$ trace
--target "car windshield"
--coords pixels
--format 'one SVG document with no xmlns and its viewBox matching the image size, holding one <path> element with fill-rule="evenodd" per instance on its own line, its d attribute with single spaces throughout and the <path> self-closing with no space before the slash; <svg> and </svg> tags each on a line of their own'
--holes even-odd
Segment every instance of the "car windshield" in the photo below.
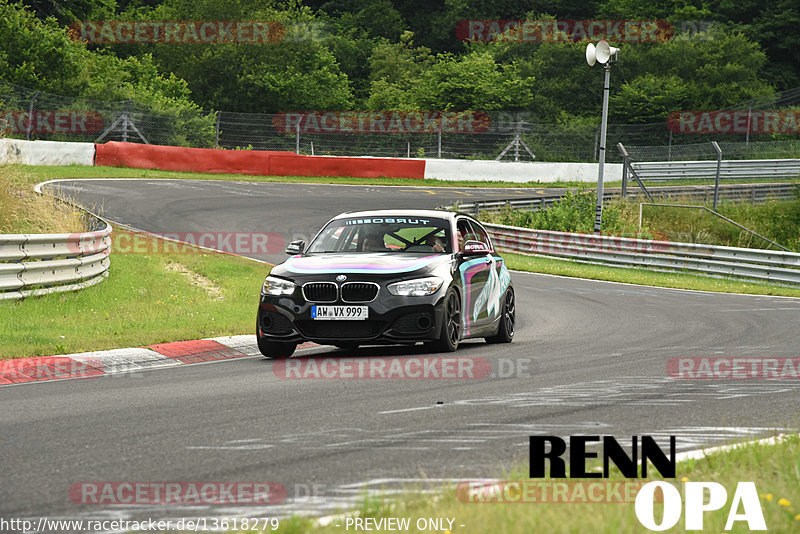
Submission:
<svg viewBox="0 0 800 534">
<path fill-rule="evenodd" d="M 411 216 L 394 216 L 392 217 L 362 217 L 342 218 L 331 221 L 308 247 L 308 253 L 348 253 L 377 252 L 443 254 L 451 252 L 451 238 L 449 228 L 449 223 L 446 219 Z"/>
</svg>

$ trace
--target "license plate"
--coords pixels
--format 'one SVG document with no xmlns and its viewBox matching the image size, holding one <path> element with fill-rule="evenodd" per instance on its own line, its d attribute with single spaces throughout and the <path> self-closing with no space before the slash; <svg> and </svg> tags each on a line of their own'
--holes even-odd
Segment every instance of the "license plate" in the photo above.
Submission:
<svg viewBox="0 0 800 534">
<path fill-rule="evenodd" d="M 312 319 L 319 320 L 366 320 L 368 317 L 368 306 L 318 306 L 316 305 L 311 307 L 311 313 Z"/>
</svg>

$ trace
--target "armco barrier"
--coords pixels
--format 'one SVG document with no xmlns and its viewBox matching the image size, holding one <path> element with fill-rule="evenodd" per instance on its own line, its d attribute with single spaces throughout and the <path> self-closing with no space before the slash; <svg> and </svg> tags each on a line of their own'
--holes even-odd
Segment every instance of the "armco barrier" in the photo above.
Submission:
<svg viewBox="0 0 800 534">
<path fill-rule="evenodd" d="M 687 243 L 679 243 L 607 236 L 602 236 L 538 230 L 501 225 L 485 224 L 498 249 L 527 254 L 540 254 L 582 262 L 597 263 L 626 267 L 635 267 L 653 270 L 690 271 L 710 275 L 720 275 L 788 284 L 800 284 L 800 254 L 796 253 Z"/>
<path fill-rule="evenodd" d="M 136 144 L 138 143 L 109 142 L 96 145 L 95 165 L 193 172 L 288 176 L 348 176 L 374 178 L 383 177 L 412 178 L 423 178 L 425 166 L 424 160 L 392 158 L 305 156 L 287 152 L 221 150 Z"/>
<path fill-rule="evenodd" d="M 728 184 L 719 186 L 719 199 L 756 203 L 771 200 L 783 200 L 795 198 L 800 183 L 789 182 L 785 183 Z M 507 208 L 535 211 L 549 207 L 562 198 L 563 193 L 555 193 L 536 197 L 499 199 L 461 203 L 458 204 L 458 210 L 477 215 L 482 211 L 497 213 Z M 685 198 L 700 199 L 706 201 L 712 199 L 714 195 L 714 186 L 706 185 L 690 185 L 686 186 L 661 186 L 648 188 L 649 193 L 656 198 Z M 620 197 L 620 190 L 616 188 L 609 188 L 604 190 L 604 200 L 611 200 Z M 451 210 L 454 206 L 440 206 Z M 632 190 L 628 190 L 629 197 Z"/>
<path fill-rule="evenodd" d="M 90 143 L 43 141 L 31 141 L 12 139 L 0 139 L 0 164 L 47 165 L 93 165 L 95 150 L 94 144 Z"/>
<path fill-rule="evenodd" d="M 741 179 L 790 179 L 800 177 L 800 159 L 764 159 L 760 160 L 731 160 L 711 161 L 695 161 L 633 162 L 629 165 L 642 181 L 663 181 L 685 179 L 715 179 L 719 167 L 720 180 Z"/>
<path fill-rule="evenodd" d="M 0 299 L 15 299 L 49 293 L 78 290 L 98 283 L 105 279 L 110 263 L 109 259 L 111 226 L 103 221 L 99 221 L 101 228 L 91 232 L 67 234 L 0 234 Z"/>
</svg>

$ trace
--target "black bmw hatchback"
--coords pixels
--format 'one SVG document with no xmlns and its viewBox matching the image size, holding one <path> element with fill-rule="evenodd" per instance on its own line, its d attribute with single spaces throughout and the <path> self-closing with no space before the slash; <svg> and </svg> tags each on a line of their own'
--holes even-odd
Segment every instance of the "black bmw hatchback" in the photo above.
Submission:
<svg viewBox="0 0 800 534">
<path fill-rule="evenodd" d="M 456 350 L 461 339 L 484 338 L 490 343 L 508 343 L 514 338 L 515 300 L 510 274 L 502 258 L 495 253 L 490 237 L 480 223 L 465 214 L 433 210 L 382 210 L 343 213 L 329 221 L 307 246 L 303 241 L 291 242 L 286 251 L 291 256 L 283 263 L 274 267 L 263 283 L 257 318 L 257 338 L 260 351 L 269 358 L 290 357 L 298 344 L 307 341 L 347 348 L 368 344 L 413 344 L 422 340 L 437 351 L 448 352 Z"/>
</svg>

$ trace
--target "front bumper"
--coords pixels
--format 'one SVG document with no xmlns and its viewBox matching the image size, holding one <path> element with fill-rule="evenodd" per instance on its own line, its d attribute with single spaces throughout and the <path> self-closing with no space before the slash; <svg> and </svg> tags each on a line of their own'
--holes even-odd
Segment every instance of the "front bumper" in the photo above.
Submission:
<svg viewBox="0 0 800 534">
<path fill-rule="evenodd" d="M 281 297 L 261 294 L 257 321 L 259 337 L 275 341 L 294 342 L 312 341 L 322 344 L 336 344 L 342 342 L 377 343 L 412 343 L 416 341 L 438 340 L 443 320 L 445 287 L 433 295 L 422 297 L 401 297 L 383 293 L 378 299 L 367 303 L 350 303 L 336 302 L 329 305 L 363 305 L 369 308 L 368 320 L 317 320 L 311 318 L 311 307 L 315 304 L 305 301 L 299 294 L 289 297 Z"/>
</svg>

